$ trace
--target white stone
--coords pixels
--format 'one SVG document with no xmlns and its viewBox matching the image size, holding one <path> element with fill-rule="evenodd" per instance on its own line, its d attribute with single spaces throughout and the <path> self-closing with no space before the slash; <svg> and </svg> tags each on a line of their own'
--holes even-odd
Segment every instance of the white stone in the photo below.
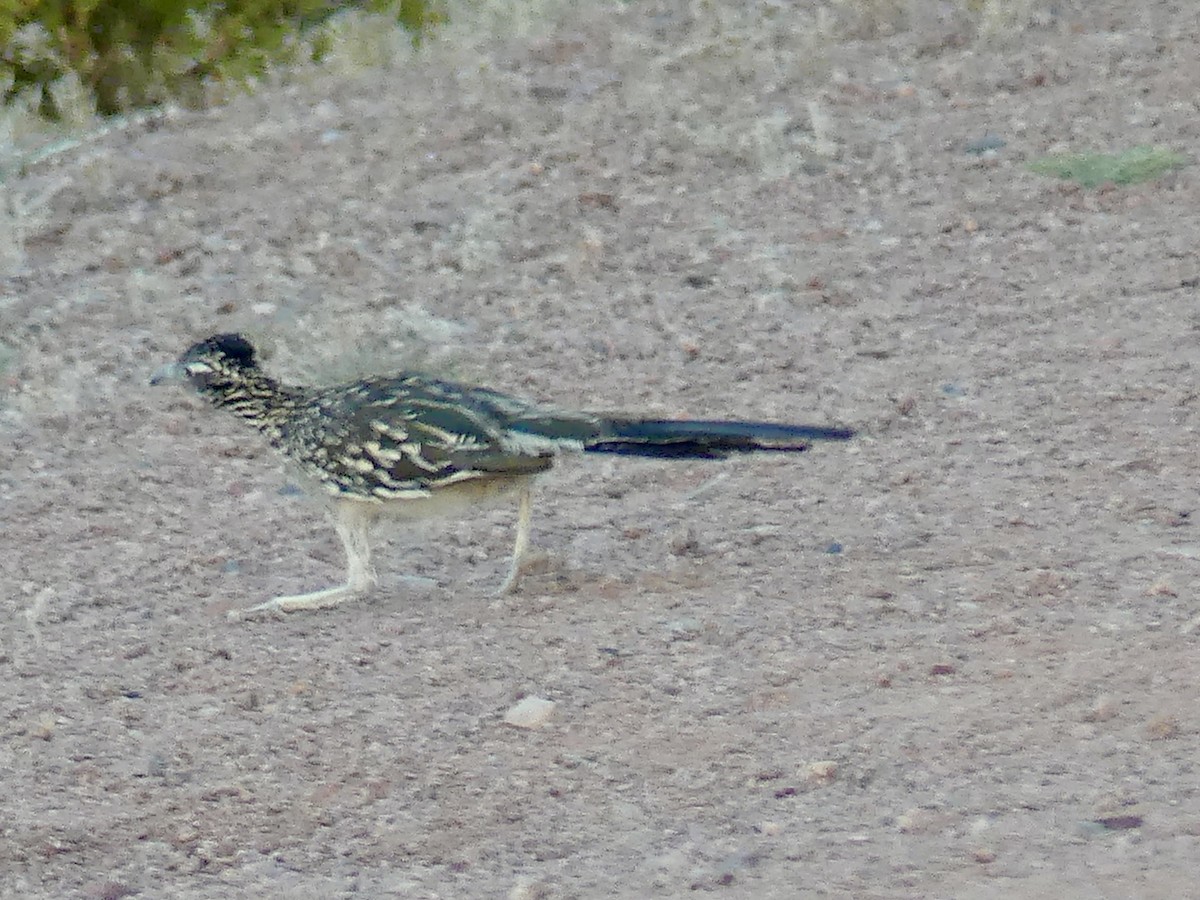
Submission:
<svg viewBox="0 0 1200 900">
<path fill-rule="evenodd" d="M 528 729 L 539 728 L 545 724 L 553 713 L 556 704 L 552 701 L 534 696 L 528 696 L 519 701 L 506 712 L 503 720 L 505 724 L 515 727 Z"/>
</svg>

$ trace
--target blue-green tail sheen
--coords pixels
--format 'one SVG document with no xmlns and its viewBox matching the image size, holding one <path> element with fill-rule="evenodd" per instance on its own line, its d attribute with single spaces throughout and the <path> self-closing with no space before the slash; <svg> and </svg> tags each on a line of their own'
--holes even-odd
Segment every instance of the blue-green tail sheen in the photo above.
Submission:
<svg viewBox="0 0 1200 900">
<path fill-rule="evenodd" d="M 853 430 L 831 427 L 774 423 L 718 420 L 682 420 L 612 419 L 605 422 L 603 433 L 585 442 L 585 452 L 605 453 L 660 458 L 721 458 L 731 453 L 750 452 L 803 452 L 815 441 L 843 441 L 853 437 Z"/>
</svg>

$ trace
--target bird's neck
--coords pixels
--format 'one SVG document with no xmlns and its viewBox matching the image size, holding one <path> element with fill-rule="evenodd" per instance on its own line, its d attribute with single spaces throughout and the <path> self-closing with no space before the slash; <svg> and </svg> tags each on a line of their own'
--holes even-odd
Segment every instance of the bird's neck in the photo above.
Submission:
<svg viewBox="0 0 1200 900">
<path fill-rule="evenodd" d="M 202 390 L 202 394 L 215 406 L 230 412 L 252 425 L 265 434 L 272 444 L 278 444 L 285 424 L 304 401 L 304 392 L 302 388 L 286 385 L 261 372 L 245 372 L 235 380 L 211 384 Z"/>
</svg>

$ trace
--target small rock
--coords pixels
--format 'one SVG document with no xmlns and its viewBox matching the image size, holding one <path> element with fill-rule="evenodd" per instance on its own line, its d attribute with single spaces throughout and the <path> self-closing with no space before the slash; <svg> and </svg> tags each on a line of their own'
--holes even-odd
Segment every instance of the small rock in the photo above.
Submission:
<svg viewBox="0 0 1200 900">
<path fill-rule="evenodd" d="M 671 555 L 699 557 L 705 555 L 700 545 L 694 528 L 689 525 L 671 535 L 667 545 Z"/>
<path fill-rule="evenodd" d="M 549 886 L 545 883 L 524 876 L 518 878 L 508 893 L 508 900 L 540 900 L 549 896 Z"/>
<path fill-rule="evenodd" d="M 166 757 L 158 753 L 151 753 L 147 760 L 145 772 L 147 776 L 154 777 L 163 777 L 167 775 L 169 768 L 169 763 Z"/>
<path fill-rule="evenodd" d="M 1142 816 L 1135 814 L 1120 814 L 1108 816 L 1100 817 L 1092 821 L 1108 830 L 1126 830 L 1142 827 L 1144 820 Z"/>
<path fill-rule="evenodd" d="M 1102 695 L 1097 698 L 1092 707 L 1083 717 L 1084 722 L 1106 722 L 1118 716 L 1118 703 L 1114 698 L 1108 695 Z"/>
<path fill-rule="evenodd" d="M 670 641 L 689 641 L 699 637 L 702 632 L 702 626 L 698 619 L 690 618 L 682 618 L 668 622 L 665 625 Z"/>
<path fill-rule="evenodd" d="M 897 817 L 896 822 L 899 830 L 904 833 L 915 834 L 928 834 L 943 830 L 949 824 L 951 817 L 943 811 L 916 807 L 911 809 Z"/>
<path fill-rule="evenodd" d="M 529 696 L 520 700 L 505 713 L 503 720 L 505 724 L 518 728 L 531 729 L 542 727 L 552 715 L 556 705 L 553 701 L 534 696 Z"/>
<path fill-rule="evenodd" d="M 137 890 L 123 883 L 115 881 L 108 881 L 94 885 L 86 890 L 85 896 L 99 900 L 122 900 L 122 898 L 133 896 L 137 894 Z"/>
<path fill-rule="evenodd" d="M 53 739 L 55 731 L 55 720 L 49 716 L 43 716 L 39 720 L 28 732 L 32 738 L 48 742 Z"/>
<path fill-rule="evenodd" d="M 806 768 L 806 780 L 811 784 L 823 785 L 828 784 L 835 780 L 839 767 L 837 762 L 832 760 L 823 760 L 810 763 Z"/>
<path fill-rule="evenodd" d="M 987 152 L 1001 149 L 1006 146 L 1006 141 L 998 135 L 986 133 L 981 137 L 967 142 L 964 148 L 964 153 L 975 155 L 982 155 Z"/>
</svg>

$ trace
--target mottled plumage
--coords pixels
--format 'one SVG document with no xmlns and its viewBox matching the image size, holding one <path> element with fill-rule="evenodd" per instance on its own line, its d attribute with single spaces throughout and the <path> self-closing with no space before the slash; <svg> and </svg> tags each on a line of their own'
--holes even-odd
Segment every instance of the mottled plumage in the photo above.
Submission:
<svg viewBox="0 0 1200 900">
<path fill-rule="evenodd" d="M 551 467 L 555 454 L 566 450 L 671 458 L 719 458 L 733 452 L 806 450 L 812 440 L 847 440 L 853 433 L 846 429 L 736 421 L 683 421 L 613 417 L 559 410 L 486 389 L 410 374 L 365 379 L 330 388 L 285 386 L 260 369 L 253 346 L 239 334 L 213 336 L 190 347 L 177 362 L 159 369 L 150 382 L 184 379 L 210 402 L 248 421 L 332 501 L 334 523 L 347 551 L 349 572 L 347 585 L 310 594 L 279 598 L 255 608 L 287 610 L 327 606 L 369 589 L 375 582 L 369 559 L 368 528 L 381 513 L 415 518 L 470 506 L 491 497 L 519 492 L 521 498 L 516 550 L 504 591 L 514 584 L 528 543 L 531 477 Z"/>
</svg>

